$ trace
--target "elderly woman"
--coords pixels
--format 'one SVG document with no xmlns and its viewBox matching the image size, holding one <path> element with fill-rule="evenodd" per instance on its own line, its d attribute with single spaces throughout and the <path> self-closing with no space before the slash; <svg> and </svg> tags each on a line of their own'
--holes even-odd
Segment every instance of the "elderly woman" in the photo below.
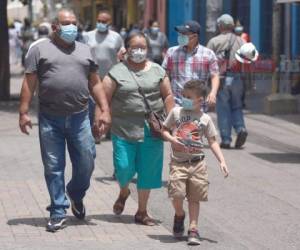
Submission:
<svg viewBox="0 0 300 250">
<path fill-rule="evenodd" d="M 155 224 L 153 219 L 148 216 L 147 211 L 147 203 L 151 189 L 162 187 L 163 147 L 163 141 L 157 137 L 153 137 L 150 132 L 149 125 L 145 119 L 146 109 L 143 97 L 138 90 L 139 85 L 145 94 L 152 110 L 161 113 L 170 111 L 174 105 L 174 103 L 169 80 L 164 69 L 157 64 L 146 59 L 148 47 L 147 39 L 143 33 L 136 32 L 126 38 L 125 43 L 126 52 L 125 61 L 115 65 L 104 79 L 104 84 L 107 96 L 110 103 L 112 115 L 112 125 L 111 129 L 113 148 L 113 160 L 116 173 L 116 177 L 120 186 L 120 193 L 113 207 L 114 213 L 118 215 L 123 212 L 126 200 L 130 194 L 129 183 L 137 172 L 138 207 L 135 217 L 135 222 L 150 226 Z"/>
</svg>

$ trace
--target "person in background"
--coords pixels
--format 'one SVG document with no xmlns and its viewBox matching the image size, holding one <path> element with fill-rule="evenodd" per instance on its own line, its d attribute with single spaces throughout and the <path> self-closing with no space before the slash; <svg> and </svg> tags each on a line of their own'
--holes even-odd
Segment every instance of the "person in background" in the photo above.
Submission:
<svg viewBox="0 0 300 250">
<path fill-rule="evenodd" d="M 134 33 L 139 33 L 141 30 L 139 24 L 131 24 L 129 27 L 128 36 L 129 36 Z"/>
<path fill-rule="evenodd" d="M 185 83 L 190 80 L 204 80 L 207 85 L 210 78 L 211 80 L 211 90 L 207 97 L 207 104 L 213 106 L 216 102 L 216 97 L 219 86 L 219 71 L 217 58 L 212 50 L 199 44 L 200 28 L 200 24 L 195 21 L 187 21 L 184 25 L 176 26 L 175 29 L 178 33 L 178 46 L 176 46 L 169 48 L 163 61 L 162 66 L 167 72 L 170 78 L 175 101 L 177 105 L 181 105 L 182 101 L 182 91 Z"/>
<path fill-rule="evenodd" d="M 233 33 L 234 25 L 234 20 L 229 14 L 223 14 L 217 19 L 217 23 L 220 34 L 214 37 L 208 42 L 207 47 L 214 51 L 219 61 L 221 76 L 221 85 L 217 97 L 217 102 L 216 109 L 217 113 L 218 127 L 220 131 L 221 141 L 220 148 L 230 149 L 232 139 L 230 134 L 233 126 L 237 134 L 235 144 L 235 148 L 241 148 L 245 142 L 248 134 L 246 130 L 243 118 L 241 96 L 243 93 L 243 84 L 241 81 L 240 76 L 237 72 L 233 72 L 232 69 L 236 61 L 235 58 L 235 54 L 240 47 L 244 44 L 244 41 L 238 36 Z"/>
<path fill-rule="evenodd" d="M 9 32 L 8 30 L 9 36 L 9 61 L 11 65 L 15 65 L 19 63 L 18 62 L 17 47 L 20 46 L 20 40 L 19 42 L 17 31 L 13 23 L 10 23 L 8 27 L 9 27 Z"/>
<path fill-rule="evenodd" d="M 236 35 L 241 37 L 244 41 L 246 43 L 250 42 L 250 38 L 249 33 L 248 35 L 245 31 L 244 33 L 244 28 L 240 21 L 238 20 L 237 19 L 236 24 L 234 30 L 234 32 Z"/>
<path fill-rule="evenodd" d="M 119 33 L 123 40 L 123 42 L 126 38 L 128 33 L 127 32 L 126 28 L 124 27 L 122 27 Z"/>
<path fill-rule="evenodd" d="M 25 62 L 25 57 L 29 48 L 31 44 L 35 39 L 34 40 L 34 35 L 35 33 L 33 28 L 32 28 L 30 20 L 27 18 L 25 18 L 24 21 L 24 25 L 21 30 L 21 34 L 20 37 L 22 41 L 22 65 L 25 66 L 24 64 Z"/>
<path fill-rule="evenodd" d="M 251 67 L 250 65 L 245 65 L 244 63 L 243 67 L 244 77 L 243 83 L 244 85 L 244 89 L 242 98 L 243 108 L 246 108 L 245 99 L 247 90 L 254 89 L 256 88 L 255 83 L 252 78 Z M 250 42 L 250 36 L 245 31 L 244 33 L 244 28 L 242 24 L 238 19 L 236 22 L 236 24 L 234 30 L 234 32 L 236 35 L 241 37 L 244 41 L 246 43 Z"/>
<path fill-rule="evenodd" d="M 116 32 L 109 29 L 112 19 L 110 12 L 106 10 L 103 10 L 98 13 L 97 20 L 96 28 L 89 32 L 85 33 L 84 38 L 86 44 L 90 47 L 92 55 L 95 61 L 99 66 L 98 73 L 101 81 L 109 71 L 118 61 L 124 51 L 123 40 L 121 36 Z M 94 100 L 90 97 L 89 104 L 91 126 L 93 123 L 93 119 L 95 108 L 95 104 Z M 95 137 L 95 142 L 100 144 L 100 138 Z M 107 136 L 109 139 L 109 132 Z"/>
<path fill-rule="evenodd" d="M 38 37 L 41 38 L 47 38 L 49 36 L 50 32 L 47 26 L 43 25 L 39 25 L 38 30 Z"/>
<path fill-rule="evenodd" d="M 149 29 L 147 33 L 146 33 L 148 37 L 149 43 L 149 49 L 148 58 L 156 63 L 161 64 L 168 48 L 168 41 L 166 35 L 162 32 L 160 31 L 159 24 L 157 21 L 152 21 Z"/>
</svg>

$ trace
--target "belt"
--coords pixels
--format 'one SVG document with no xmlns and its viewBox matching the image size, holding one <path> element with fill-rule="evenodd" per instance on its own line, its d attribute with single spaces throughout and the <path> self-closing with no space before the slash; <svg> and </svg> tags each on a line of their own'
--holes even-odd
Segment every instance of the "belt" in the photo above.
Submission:
<svg viewBox="0 0 300 250">
<path fill-rule="evenodd" d="M 183 162 L 194 163 L 199 162 L 203 160 L 204 160 L 205 156 L 206 155 L 202 155 L 198 157 L 195 157 L 186 161 Z"/>
</svg>

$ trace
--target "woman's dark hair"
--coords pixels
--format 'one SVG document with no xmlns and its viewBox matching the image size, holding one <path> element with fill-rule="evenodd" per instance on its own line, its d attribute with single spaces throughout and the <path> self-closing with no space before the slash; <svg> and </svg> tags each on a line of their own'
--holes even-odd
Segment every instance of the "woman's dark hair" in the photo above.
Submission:
<svg viewBox="0 0 300 250">
<path fill-rule="evenodd" d="M 138 37 L 142 37 L 146 40 L 147 48 L 149 48 L 149 41 L 147 37 L 143 32 L 139 31 L 137 31 L 133 32 L 129 33 L 129 34 L 126 38 L 124 42 L 125 47 L 127 50 L 130 46 L 130 42 L 133 38 Z"/>
</svg>

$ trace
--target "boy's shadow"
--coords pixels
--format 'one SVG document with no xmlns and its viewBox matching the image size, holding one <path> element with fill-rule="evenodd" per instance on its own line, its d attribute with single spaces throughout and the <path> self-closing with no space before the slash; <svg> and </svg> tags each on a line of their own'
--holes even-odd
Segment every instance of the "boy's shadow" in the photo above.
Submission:
<svg viewBox="0 0 300 250">
<path fill-rule="evenodd" d="M 158 240 L 163 243 L 171 243 L 186 242 L 187 240 L 187 236 L 179 237 L 181 238 L 176 238 L 171 235 L 146 235 L 150 238 L 156 240 Z M 202 241 L 206 241 L 210 243 L 217 244 L 218 244 L 218 241 L 213 240 L 208 238 L 202 237 L 200 235 L 200 240 Z"/>
</svg>

